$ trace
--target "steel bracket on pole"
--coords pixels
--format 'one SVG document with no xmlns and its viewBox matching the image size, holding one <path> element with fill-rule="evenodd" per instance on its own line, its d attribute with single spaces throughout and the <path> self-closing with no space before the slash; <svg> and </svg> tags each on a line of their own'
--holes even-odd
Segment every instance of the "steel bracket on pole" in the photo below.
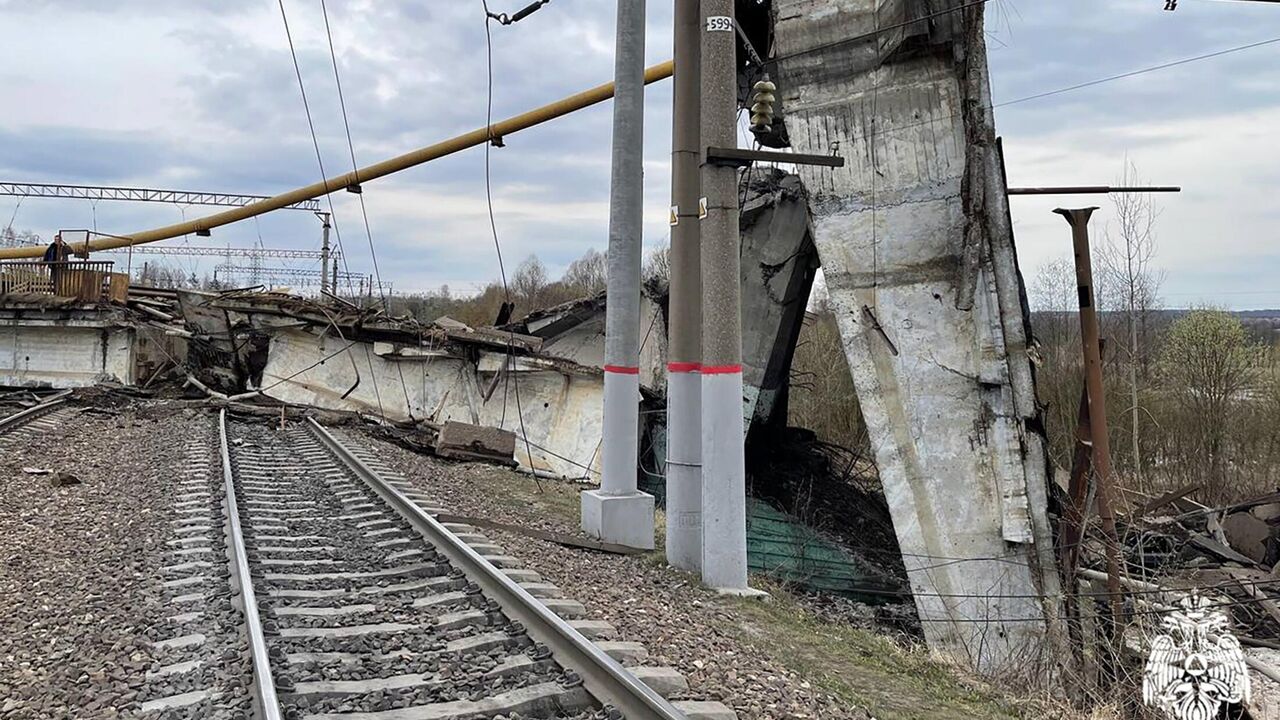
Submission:
<svg viewBox="0 0 1280 720">
<path fill-rule="evenodd" d="M 747 167 L 756 162 L 775 162 L 832 167 L 843 167 L 845 163 L 844 158 L 836 155 L 818 155 L 730 148 L 708 147 L 706 151 L 706 162 L 711 165 L 735 167 Z"/>
</svg>

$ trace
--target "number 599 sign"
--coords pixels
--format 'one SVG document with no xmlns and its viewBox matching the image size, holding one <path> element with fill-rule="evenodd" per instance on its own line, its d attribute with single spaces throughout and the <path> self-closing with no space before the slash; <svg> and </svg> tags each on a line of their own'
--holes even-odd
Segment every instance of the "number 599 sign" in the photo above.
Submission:
<svg viewBox="0 0 1280 720">
<path fill-rule="evenodd" d="M 732 32 L 734 28 L 733 20 L 727 16 L 709 16 L 706 21 L 707 25 L 706 29 L 708 32 L 719 31 Z"/>
</svg>

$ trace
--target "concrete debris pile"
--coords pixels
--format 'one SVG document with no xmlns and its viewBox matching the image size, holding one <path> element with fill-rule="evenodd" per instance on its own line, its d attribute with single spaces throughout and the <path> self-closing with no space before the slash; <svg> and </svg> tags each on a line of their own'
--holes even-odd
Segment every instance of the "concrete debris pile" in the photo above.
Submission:
<svg viewBox="0 0 1280 720">
<path fill-rule="evenodd" d="M 437 438 L 429 443 L 443 454 L 458 457 L 513 457 L 522 467 L 557 477 L 586 479 L 597 469 L 602 391 L 603 297 L 586 299 L 536 313 L 518 323 L 497 327 L 472 327 L 445 316 L 427 324 L 408 317 L 391 318 L 377 308 L 363 308 L 340 301 L 325 303 L 276 292 L 241 290 L 215 294 L 180 290 L 181 313 L 191 334 L 188 361 L 194 383 L 227 396 L 258 394 L 284 403 L 360 413 L 427 428 Z M 653 379 L 661 379 L 662 357 L 655 347 L 644 392 L 655 393 Z M 647 309 L 657 337 L 666 334 L 656 305 L 650 302 Z"/>
<path fill-rule="evenodd" d="M 417 427 L 428 436 L 414 442 L 450 454 L 506 455 L 527 470 L 560 478 L 596 480 L 600 466 L 606 297 L 604 293 L 535 311 L 522 318 L 501 317 L 494 327 L 474 327 L 445 316 L 427 322 L 349 303 L 329 294 L 322 301 L 256 288 L 211 292 L 133 286 L 95 301 L 56 295 L 6 294 L 0 298 L 0 323 L 12 330 L 0 336 L 0 385 L 19 387 L 78 387 L 107 383 L 123 388 L 147 388 L 171 376 L 216 399 L 267 398 L 281 403 L 364 414 Z M 759 170 L 745 180 L 742 228 L 744 331 L 744 417 L 749 428 L 785 424 L 787 374 L 817 263 L 809 226 L 807 197 L 797 178 L 777 170 Z M 667 297 L 662 281 L 649 282 L 640 304 L 640 382 L 644 467 L 663 475 L 666 452 L 663 409 L 666 385 Z M 505 431 L 459 443 L 439 438 L 439 430 L 451 423 Z"/>
<path fill-rule="evenodd" d="M 167 317 L 182 319 L 190 384 L 225 399 L 263 396 L 283 403 L 359 413 L 420 427 L 430 435 L 412 442 L 454 456 L 512 457 L 522 468 L 550 476 L 588 481 L 598 479 L 602 423 L 605 316 L 607 297 L 602 293 L 536 311 L 492 327 L 474 327 L 445 316 L 426 323 L 410 317 L 391 317 L 378 308 L 360 307 L 330 296 L 323 302 L 256 288 L 213 293 L 179 290 L 171 298 L 139 297 L 135 304 L 157 322 Z M 790 363 L 816 266 L 803 190 L 796 178 L 775 170 L 756 173 L 748 180 L 743 229 L 746 396 L 743 411 L 749 425 L 786 424 L 785 393 Z M 666 453 L 662 410 L 666 379 L 667 298 L 661 282 L 650 282 L 641 299 L 640 385 L 647 466 L 662 474 Z M 462 426 L 502 430 L 458 443 L 449 439 Z"/>
<path fill-rule="evenodd" d="M 1280 647 L 1280 589 L 1275 572 L 1280 564 L 1280 493 L 1270 493 L 1221 507 L 1208 507 L 1186 497 L 1198 488 L 1190 486 L 1149 500 L 1126 514 L 1118 514 L 1117 521 L 1126 579 L 1143 578 L 1138 584 L 1153 584 L 1173 590 L 1195 587 L 1225 603 L 1242 643 L 1259 647 Z M 1102 559 L 1105 549 L 1099 535 L 1083 544 L 1079 578 L 1089 592 L 1105 593 L 1106 578 Z M 1130 610 L 1141 616 L 1145 610 L 1143 593 L 1134 593 Z M 1143 590 L 1130 580 L 1130 590 Z"/>
</svg>

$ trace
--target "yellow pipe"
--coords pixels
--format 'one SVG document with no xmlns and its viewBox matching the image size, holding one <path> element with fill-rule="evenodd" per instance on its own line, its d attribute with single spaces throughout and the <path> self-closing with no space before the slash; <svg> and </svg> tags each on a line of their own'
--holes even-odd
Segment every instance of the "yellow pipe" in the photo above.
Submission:
<svg viewBox="0 0 1280 720">
<path fill-rule="evenodd" d="M 491 132 L 483 128 L 360 169 L 244 206 L 185 222 L 131 234 L 88 241 L 88 251 L 106 250 L 159 241 L 218 227 L 276 210 L 301 201 L 313 199 L 358 183 L 386 176 L 487 142 L 491 136 L 502 137 L 610 99 L 614 93 L 614 84 L 610 82 L 536 109 L 491 125 Z M 668 61 L 646 69 L 644 83 L 648 84 L 672 77 L 673 63 Z M 0 248 L 0 259 L 32 257 L 42 257 L 44 247 Z M 71 246 L 80 253 L 84 250 L 85 242 Z"/>
</svg>

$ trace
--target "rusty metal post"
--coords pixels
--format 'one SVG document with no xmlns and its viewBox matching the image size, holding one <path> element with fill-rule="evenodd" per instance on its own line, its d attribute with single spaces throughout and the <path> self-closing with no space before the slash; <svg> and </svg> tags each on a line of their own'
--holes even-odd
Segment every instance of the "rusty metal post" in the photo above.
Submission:
<svg viewBox="0 0 1280 720">
<path fill-rule="evenodd" d="M 1072 228 L 1074 257 L 1076 272 L 1092 445 L 1092 464 L 1096 480 L 1096 500 L 1106 548 L 1107 583 L 1111 606 L 1112 634 L 1113 641 L 1121 626 L 1121 602 L 1119 578 L 1119 551 L 1111 493 L 1112 471 L 1110 461 L 1109 442 L 1098 325 L 1092 279 L 1091 257 L 1088 230 L 1089 219 L 1096 206 L 1077 209 L 1055 209 L 1055 213 L 1063 215 Z"/>
</svg>

